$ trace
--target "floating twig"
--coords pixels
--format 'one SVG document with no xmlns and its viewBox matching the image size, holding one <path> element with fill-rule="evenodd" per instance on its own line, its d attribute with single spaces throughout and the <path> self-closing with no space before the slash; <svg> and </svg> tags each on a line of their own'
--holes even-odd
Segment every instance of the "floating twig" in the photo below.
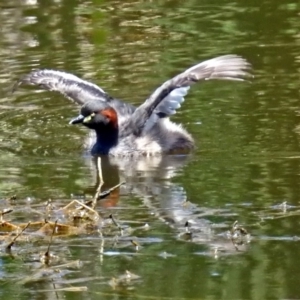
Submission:
<svg viewBox="0 0 300 300">
<path fill-rule="evenodd" d="M 17 239 L 18 238 L 19 238 L 24 231 L 30 226 L 30 222 L 28 222 L 26 226 L 22 229 L 20 233 L 16 235 L 12 241 L 6 246 L 6 251 L 10 252 L 11 250 L 11 248 L 14 244 Z"/>
<path fill-rule="evenodd" d="M 42 257 L 41 260 L 45 265 L 49 265 L 50 263 L 51 256 L 50 251 L 50 247 L 52 243 L 53 236 L 55 232 L 57 224 L 58 221 L 56 220 L 54 224 L 52 233 L 50 237 L 50 239 L 47 250 Z"/>
</svg>

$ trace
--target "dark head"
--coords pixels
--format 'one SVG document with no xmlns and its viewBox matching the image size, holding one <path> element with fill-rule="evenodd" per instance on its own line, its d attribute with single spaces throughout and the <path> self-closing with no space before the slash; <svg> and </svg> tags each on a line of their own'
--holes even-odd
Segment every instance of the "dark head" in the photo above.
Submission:
<svg viewBox="0 0 300 300">
<path fill-rule="evenodd" d="M 70 121 L 70 124 L 78 124 L 80 123 L 87 127 L 96 131 L 96 135 L 97 137 L 96 142 L 91 150 L 93 155 L 105 154 L 109 154 L 111 148 L 117 145 L 118 141 L 118 118 L 115 109 L 106 103 L 101 101 L 92 101 L 84 104 L 81 109 L 80 115 Z"/>
<path fill-rule="evenodd" d="M 116 111 L 110 106 L 106 103 L 102 101 L 93 101 L 85 103 L 82 107 L 79 115 L 70 121 L 70 124 L 78 124 L 80 123 L 89 128 L 97 131 L 118 129 L 118 119 Z"/>
</svg>

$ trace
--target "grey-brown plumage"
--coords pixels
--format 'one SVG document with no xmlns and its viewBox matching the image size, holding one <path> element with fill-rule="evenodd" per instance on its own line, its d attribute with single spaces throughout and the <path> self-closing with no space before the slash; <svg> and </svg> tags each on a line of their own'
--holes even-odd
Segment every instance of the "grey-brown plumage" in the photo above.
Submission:
<svg viewBox="0 0 300 300">
<path fill-rule="evenodd" d="M 151 94 L 151 96 L 141 105 L 137 108 L 132 117 L 132 123 L 135 124 L 135 132 L 138 133 L 143 130 L 147 122 L 149 123 L 149 119 L 154 123 L 150 118 L 153 112 L 157 114 L 164 112 L 164 107 L 162 105 L 165 100 L 173 91 L 182 89 L 183 92 L 188 90 L 189 86 L 199 81 L 204 80 L 218 79 L 227 80 L 243 81 L 247 77 L 249 76 L 248 70 L 250 69 L 250 64 L 244 59 L 236 55 L 225 55 L 202 62 L 188 69 L 182 73 L 165 82 Z"/>
<path fill-rule="evenodd" d="M 175 113 L 180 106 L 191 85 L 202 80 L 220 79 L 242 81 L 249 76 L 250 65 L 246 60 L 236 55 L 225 55 L 202 62 L 188 69 L 182 73 L 167 81 L 154 91 L 146 101 L 137 108 L 131 105 L 110 97 L 103 89 L 92 83 L 81 79 L 74 75 L 60 71 L 50 70 L 36 70 L 26 75 L 17 82 L 14 89 L 23 84 L 37 85 L 47 90 L 59 92 L 82 106 L 81 113 L 78 117 L 72 120 L 71 124 L 81 123 L 96 132 L 96 141 L 92 148 L 92 154 L 109 154 L 117 156 L 130 155 L 152 155 L 180 151 L 188 151 L 194 147 L 193 139 L 181 126 L 170 121 L 168 117 Z"/>
<path fill-rule="evenodd" d="M 78 77 L 72 74 L 60 71 L 44 69 L 39 70 L 34 70 L 20 79 L 14 86 L 13 91 L 15 91 L 19 86 L 24 84 L 31 85 L 36 85 L 46 90 L 59 92 L 63 95 L 81 105 L 88 101 L 105 101 L 109 100 L 109 97 L 101 88 L 94 84 L 81 79 Z"/>
<path fill-rule="evenodd" d="M 93 102 L 97 103 L 99 101 L 108 103 L 122 115 L 131 115 L 135 108 L 136 107 L 109 96 L 103 89 L 96 85 L 67 72 L 47 69 L 38 69 L 32 71 L 21 78 L 13 87 L 13 93 L 21 85 L 36 85 L 45 90 L 58 92 L 69 99 L 80 105 L 83 105 L 88 102 Z"/>
</svg>

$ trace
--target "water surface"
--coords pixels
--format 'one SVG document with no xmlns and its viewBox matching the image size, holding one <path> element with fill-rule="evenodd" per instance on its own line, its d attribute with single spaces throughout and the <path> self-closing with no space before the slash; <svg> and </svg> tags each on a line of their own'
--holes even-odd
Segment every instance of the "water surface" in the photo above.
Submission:
<svg viewBox="0 0 300 300">
<path fill-rule="evenodd" d="M 126 184 L 98 204 L 97 209 L 106 218 L 112 213 L 125 227 L 133 229 L 116 243 L 117 230 L 105 235 L 104 250 L 100 250 L 102 238 L 99 231 L 54 239 L 51 251 L 65 262 L 80 260 L 80 266 L 67 268 L 59 276 L 47 275 L 41 281 L 30 278 L 41 266 L 31 257 L 46 249 L 47 241 L 36 242 L 31 246 L 25 243 L 16 244 L 12 250 L 18 259 L 12 259 L 3 252 L 0 258 L 2 279 L 1 298 L 19 299 L 52 298 L 77 298 L 174 299 L 299 299 L 299 219 L 298 215 L 300 162 L 299 155 L 300 120 L 299 107 L 300 33 L 299 16 L 300 7 L 297 2 L 267 1 L 227 2 L 219 1 L 74 1 L 2 1 L 1 6 L 0 57 L 1 72 L 0 79 L 0 140 L 0 195 L 4 199 L 17 193 L 18 200 L 11 204 L 15 211 L 6 218 L 13 223 L 41 220 L 41 215 L 32 213 L 34 207 L 40 209 L 49 198 L 59 208 L 72 200 L 91 197 L 96 191 L 95 171 L 89 156 L 83 154 L 82 143 L 87 133 L 85 128 L 68 125 L 69 120 L 78 113 L 78 107 L 60 95 L 31 88 L 23 88 L 11 95 L 11 88 L 16 80 L 34 68 L 50 68 L 68 71 L 96 83 L 111 95 L 138 105 L 161 83 L 197 62 L 219 55 L 235 53 L 244 57 L 253 65 L 254 79 L 250 82 L 208 82 L 193 86 L 184 104 L 172 120 L 183 124 L 194 136 L 197 147 L 192 155 L 133 162 L 103 160 L 104 189 L 125 180 Z M 227 235 L 236 219 L 251 234 L 251 240 L 236 246 Z M 127 270 L 140 276 L 115 285 L 110 281 L 124 274 Z M 78 292 L 57 291 L 66 286 L 86 286 L 88 291 Z M 190 221 L 193 238 L 185 237 L 185 221 Z M 137 252 L 130 239 L 135 239 L 143 246 Z M 1 209 L 9 205 L 3 200 Z"/>
</svg>

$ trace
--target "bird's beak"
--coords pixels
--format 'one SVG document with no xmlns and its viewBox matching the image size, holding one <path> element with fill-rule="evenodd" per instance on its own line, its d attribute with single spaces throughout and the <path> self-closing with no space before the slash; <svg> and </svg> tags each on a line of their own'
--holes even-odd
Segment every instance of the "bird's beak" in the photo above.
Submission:
<svg viewBox="0 0 300 300">
<path fill-rule="evenodd" d="M 71 125 L 76 124 L 83 123 L 83 122 L 85 118 L 84 116 L 80 114 L 81 115 L 79 115 L 71 120 L 69 123 L 69 124 L 73 124 Z"/>
</svg>

